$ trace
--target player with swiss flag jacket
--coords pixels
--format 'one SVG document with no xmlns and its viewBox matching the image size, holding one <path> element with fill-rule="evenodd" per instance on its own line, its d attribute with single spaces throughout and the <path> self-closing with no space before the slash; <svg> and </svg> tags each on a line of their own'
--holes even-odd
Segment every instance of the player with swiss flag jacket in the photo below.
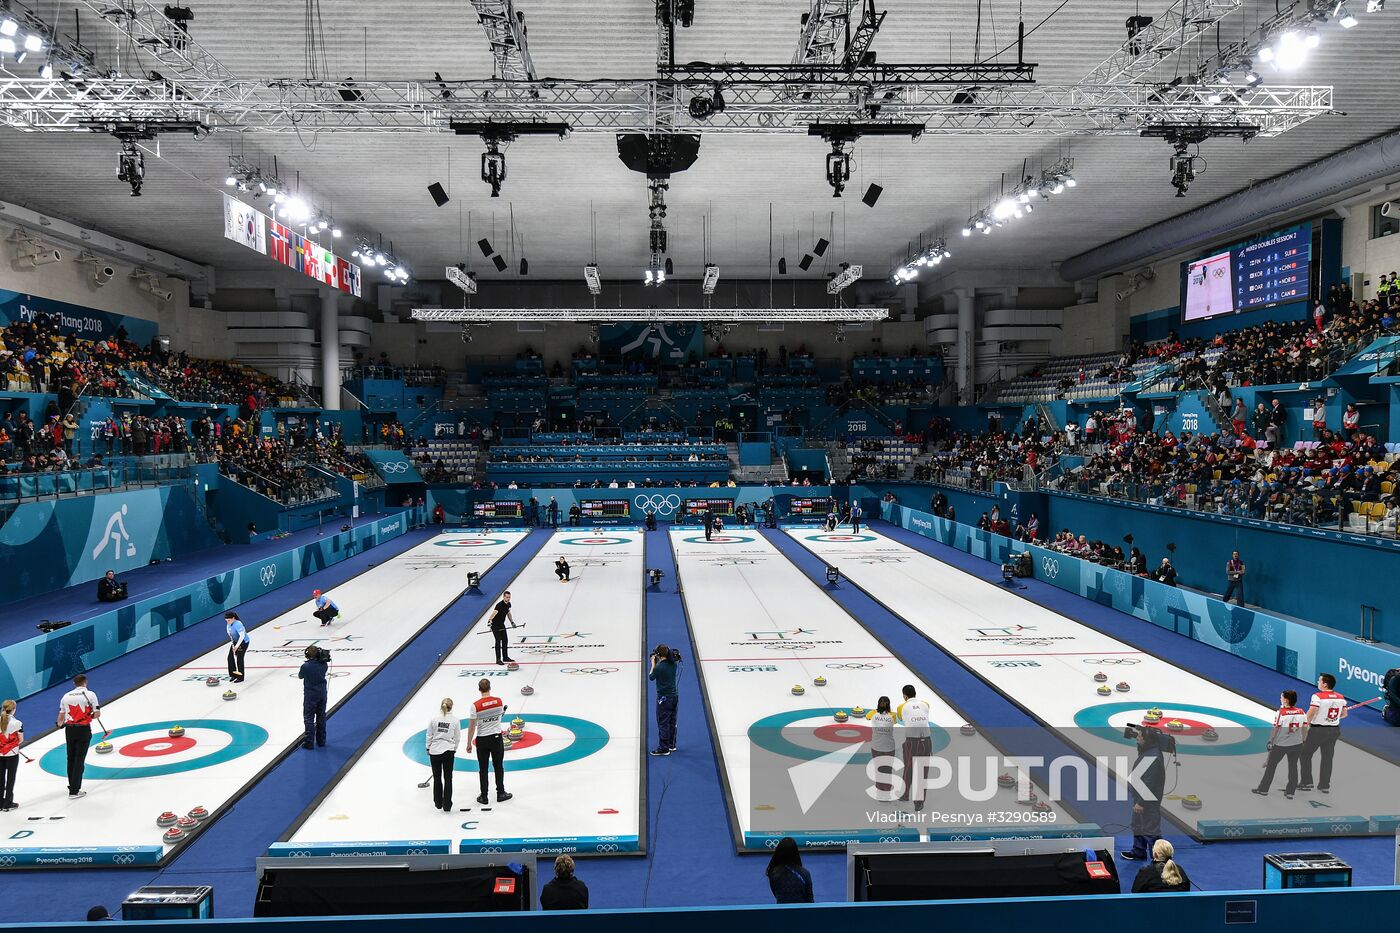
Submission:
<svg viewBox="0 0 1400 933">
<path fill-rule="evenodd" d="M 14 789 L 18 763 L 18 750 L 24 739 L 22 722 L 14 715 L 16 711 L 16 702 L 12 699 L 6 699 L 0 706 L 0 812 L 16 809 L 14 801 Z"/>
<path fill-rule="evenodd" d="M 1340 724 L 1348 713 L 1346 698 L 1335 690 L 1336 677 L 1329 673 L 1322 673 L 1317 680 L 1318 692 L 1313 695 L 1307 712 L 1304 743 L 1300 758 L 1300 789 L 1307 792 L 1313 789 L 1312 759 L 1315 753 L 1321 752 L 1321 762 L 1317 790 L 1329 794 L 1335 747 L 1340 734 Z"/>
</svg>

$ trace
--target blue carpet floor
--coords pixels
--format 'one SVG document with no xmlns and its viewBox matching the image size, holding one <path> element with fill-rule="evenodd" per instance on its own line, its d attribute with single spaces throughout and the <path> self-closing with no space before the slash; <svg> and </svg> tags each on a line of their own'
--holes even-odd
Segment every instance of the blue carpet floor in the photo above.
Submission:
<svg viewBox="0 0 1400 933">
<path fill-rule="evenodd" d="M 128 583 L 129 602 L 157 595 L 255 561 L 267 555 L 281 553 L 316 539 L 319 534 L 318 528 L 308 528 L 283 538 L 250 544 L 223 545 L 180 556 L 171 561 L 129 569 L 119 569 L 120 579 Z M 125 603 L 99 603 L 96 598 L 96 581 L 90 581 L 0 606 L 0 645 L 9 645 L 38 635 L 35 625 L 44 619 L 80 621 L 118 607 Z M 361 516 L 352 523 L 357 526 L 377 521 L 388 513 Z M 349 519 L 336 519 L 328 529 L 337 530 Z"/>
<path fill-rule="evenodd" d="M 294 750 L 215 823 L 195 837 L 164 870 L 83 870 L 68 872 L 18 872 L 6 875 L 6 888 L 25 898 L 25 920 L 50 921 L 81 919 L 91 905 L 103 904 L 113 911 L 129 892 L 147 884 L 212 884 L 216 890 L 216 916 L 251 916 L 256 880 L 252 862 L 285 833 L 310 800 L 319 794 L 368 736 L 479 615 L 540 548 L 548 536 L 539 531 L 525 540 L 484 576 L 482 594 L 462 597 L 370 679 L 328 719 L 328 747 L 312 751 Z M 222 625 L 212 619 L 96 669 L 93 675 L 93 687 L 103 699 L 137 686 L 224 640 Z M 435 531 L 414 532 L 313 575 L 304 582 L 330 588 L 422 542 Z M 305 589 L 297 586 L 264 595 L 239 611 L 247 619 L 273 618 L 305 600 Z M 21 708 L 56 709 L 61 690 L 56 688 L 25 701 Z M 15 795 L 22 801 L 23 774 Z"/>
</svg>

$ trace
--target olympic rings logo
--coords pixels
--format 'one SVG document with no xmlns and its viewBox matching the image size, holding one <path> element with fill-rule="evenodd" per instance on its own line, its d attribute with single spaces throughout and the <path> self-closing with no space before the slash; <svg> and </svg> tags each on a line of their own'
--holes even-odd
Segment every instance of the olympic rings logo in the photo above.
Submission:
<svg viewBox="0 0 1400 933">
<path fill-rule="evenodd" d="M 259 569 L 259 578 L 263 586 L 267 587 L 272 585 L 277 576 L 277 566 L 274 564 L 268 564 Z"/>
<path fill-rule="evenodd" d="M 614 667 L 594 667 L 580 668 L 574 667 L 572 668 L 561 668 L 559 673 L 568 674 L 595 675 L 602 675 L 619 672 L 619 669 Z"/>
<path fill-rule="evenodd" d="M 611 852 L 619 852 L 619 846 L 614 843 L 612 844 L 602 844 L 595 846 L 595 851 L 600 853 Z"/>
<path fill-rule="evenodd" d="M 1102 666 L 1106 665 L 1125 666 L 1132 666 L 1140 663 L 1139 659 L 1131 658 L 1085 658 L 1082 663 Z"/>
<path fill-rule="evenodd" d="M 1043 556 L 1041 560 L 1042 569 L 1045 575 L 1052 579 L 1057 578 L 1060 569 L 1058 559 L 1048 556 Z"/>
<path fill-rule="evenodd" d="M 123 865 L 128 864 L 133 864 L 135 861 L 135 856 L 128 853 L 114 855 L 112 860 L 114 864 L 119 864 Z"/>
<path fill-rule="evenodd" d="M 775 642 L 762 645 L 766 650 L 779 651 L 803 651 L 810 650 L 816 646 L 811 644 L 796 642 Z"/>
<path fill-rule="evenodd" d="M 573 647 L 563 646 L 538 646 L 540 647 L 523 648 L 523 652 L 538 655 L 552 655 L 569 653 L 573 651 Z"/>
<path fill-rule="evenodd" d="M 838 662 L 825 664 L 825 668 L 836 670 L 873 670 L 882 668 L 883 664 L 876 662 Z"/>
<path fill-rule="evenodd" d="M 658 494 L 649 495 L 639 494 L 634 498 L 633 503 L 638 509 L 645 511 L 649 509 L 653 511 L 658 515 L 665 517 L 675 514 L 679 510 L 681 503 L 680 496 L 673 494 L 666 495 Z"/>
<path fill-rule="evenodd" d="M 11 867 L 17 864 L 17 859 L 13 856 L 4 856 L 0 858 L 0 866 L 7 867 Z"/>
<path fill-rule="evenodd" d="M 431 854 L 429 849 L 425 848 L 412 848 L 405 850 L 405 855 L 426 855 Z"/>
<path fill-rule="evenodd" d="M 765 846 L 770 849 L 776 849 L 779 841 L 778 839 L 771 839 L 771 838 L 765 841 Z"/>
<path fill-rule="evenodd" d="M 378 465 L 382 473 L 397 474 L 406 473 L 410 468 L 409 462 L 402 460 L 397 461 L 383 462 Z"/>
</svg>

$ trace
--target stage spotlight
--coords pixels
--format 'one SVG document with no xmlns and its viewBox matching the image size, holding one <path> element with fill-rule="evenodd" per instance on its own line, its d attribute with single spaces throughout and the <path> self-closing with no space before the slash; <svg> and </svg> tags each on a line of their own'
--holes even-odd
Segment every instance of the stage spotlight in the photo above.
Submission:
<svg viewBox="0 0 1400 933">
<path fill-rule="evenodd" d="M 833 190 L 833 197 L 841 197 L 845 184 L 849 181 L 851 174 L 851 154 L 845 151 L 846 140 L 841 139 L 832 139 L 832 151 L 826 155 L 826 180 Z"/>
<path fill-rule="evenodd" d="M 130 185 L 132 197 L 140 197 L 144 179 L 144 155 L 134 141 L 127 141 L 122 143 L 117 170 L 117 179 L 126 182 Z"/>
</svg>

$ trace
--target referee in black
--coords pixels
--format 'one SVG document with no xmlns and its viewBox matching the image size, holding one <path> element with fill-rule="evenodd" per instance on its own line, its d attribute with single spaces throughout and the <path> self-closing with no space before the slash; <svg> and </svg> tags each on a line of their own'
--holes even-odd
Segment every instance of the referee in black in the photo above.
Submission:
<svg viewBox="0 0 1400 933">
<path fill-rule="evenodd" d="M 507 621 L 511 626 L 515 625 L 512 613 L 511 596 L 510 591 L 505 591 L 500 601 L 495 605 L 489 624 L 493 636 L 495 657 L 495 664 L 502 665 L 513 662 L 508 653 Z"/>
</svg>

